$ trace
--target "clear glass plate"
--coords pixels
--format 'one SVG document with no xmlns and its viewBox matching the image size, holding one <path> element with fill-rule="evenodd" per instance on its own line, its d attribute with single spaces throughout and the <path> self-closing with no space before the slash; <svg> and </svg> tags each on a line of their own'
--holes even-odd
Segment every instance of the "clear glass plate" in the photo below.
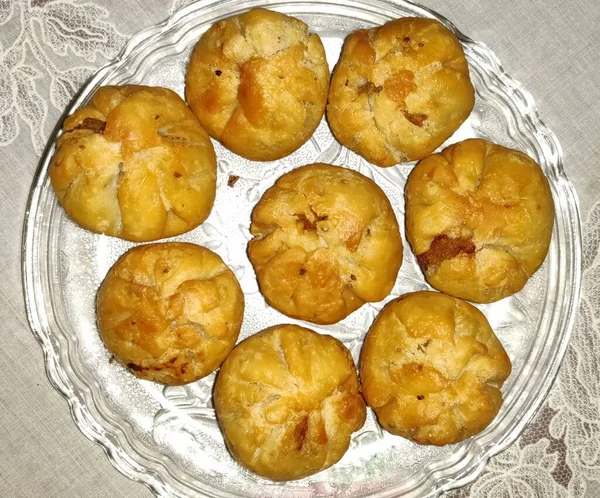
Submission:
<svg viewBox="0 0 600 498">
<path fill-rule="evenodd" d="M 136 34 L 117 59 L 103 68 L 86 83 L 65 112 L 65 117 L 84 102 L 100 85 L 132 83 L 167 86 L 183 95 L 186 63 L 195 40 L 216 20 L 261 4 L 300 18 L 322 37 L 331 68 L 335 63 L 345 36 L 357 28 L 370 27 L 401 16 L 434 16 L 456 32 L 463 44 L 478 97 L 471 117 L 447 143 L 476 135 L 522 150 L 537 159 L 549 178 L 556 206 L 556 219 L 551 247 L 546 262 L 519 294 L 494 304 L 481 306 L 512 359 L 514 370 L 503 390 L 505 402 L 498 416 L 484 432 L 459 444 L 441 448 L 420 446 L 383 432 L 370 411 L 364 428 L 354 435 L 349 451 L 337 465 L 312 477 L 289 483 L 271 483 L 239 467 L 228 454 L 214 416 L 210 397 L 215 374 L 184 387 L 165 387 L 137 379 L 112 362 L 97 333 L 94 304 L 97 288 L 112 264 L 133 244 L 88 232 L 69 221 L 52 193 L 47 171 L 61 123 L 52 134 L 33 183 L 25 220 L 23 267 L 26 306 L 32 329 L 44 348 L 48 376 L 55 387 L 67 398 L 76 423 L 86 436 L 102 445 L 116 468 L 129 477 L 146 484 L 159 496 L 241 496 L 264 497 L 437 495 L 470 482 L 482 471 L 487 460 L 514 441 L 542 403 L 555 378 L 569 338 L 579 299 L 581 276 L 581 239 L 576 196 L 562 169 L 562 150 L 553 133 L 540 121 L 532 97 L 523 87 L 504 73 L 497 58 L 486 47 L 458 33 L 447 19 L 409 2 L 339 0 L 282 1 L 228 0 L 200 2 L 184 8 L 165 23 Z M 246 312 L 240 340 L 272 324 L 295 322 L 265 305 L 246 255 L 251 209 L 266 189 L 282 174 L 303 164 L 319 161 L 344 165 L 368 175 L 382 187 L 394 205 L 399 220 L 403 220 L 405 180 L 413 164 L 378 170 L 336 143 L 324 120 L 311 140 L 294 154 L 278 162 L 257 164 L 243 159 L 215 144 L 219 168 L 216 205 L 210 217 L 200 228 L 175 239 L 192 241 L 216 251 L 236 273 L 246 295 Z M 341 339 L 357 359 L 364 336 L 377 312 L 392 298 L 404 292 L 428 288 L 408 247 L 396 285 L 386 301 L 364 306 L 341 323 L 331 326 L 308 326 Z M 241 177 L 232 188 L 227 185 L 229 174 Z"/>
</svg>

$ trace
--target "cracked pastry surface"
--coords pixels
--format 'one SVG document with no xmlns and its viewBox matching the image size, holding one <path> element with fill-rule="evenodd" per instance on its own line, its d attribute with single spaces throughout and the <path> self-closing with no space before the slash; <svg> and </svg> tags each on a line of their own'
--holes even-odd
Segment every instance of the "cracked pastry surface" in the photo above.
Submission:
<svg viewBox="0 0 600 498">
<path fill-rule="evenodd" d="M 523 153 L 480 139 L 467 139 L 423 160 L 411 172 L 406 187 L 406 232 L 407 238 L 429 283 L 442 292 L 471 301 L 485 303 L 497 301 L 520 290 L 545 259 L 550 243 L 554 218 L 554 207 L 548 181 L 535 161 Z"/>
<path fill-rule="evenodd" d="M 170 385 L 185 384 L 206 376 L 220 366 L 235 345 L 242 323 L 244 307 L 244 297 L 235 275 L 215 253 L 196 244 L 168 242 L 138 246 L 125 253 L 110 270 L 101 285 L 97 298 L 97 315 L 99 331 L 104 342 L 115 358 L 138 377 Z"/>
<path fill-rule="evenodd" d="M 442 445 L 455 443 L 480 432 L 494 419 L 502 404 L 501 386 L 511 373 L 511 364 L 508 356 L 482 313 L 473 306 L 459 299 L 435 292 L 423 291 L 404 295 L 390 302 L 377 317 L 365 340 L 361 354 L 360 371 L 364 397 L 376 413 L 380 424 L 388 431 L 421 444 Z"/>
<path fill-rule="evenodd" d="M 209 138 L 183 100 L 173 91 L 163 88 L 128 85 L 119 87 L 111 86 L 99 88 L 88 104 L 65 119 L 63 126 L 63 134 L 58 140 L 57 149 L 50 167 L 50 180 L 59 201 L 71 219 L 88 230 L 133 241 L 149 241 L 177 235 L 195 228 L 208 217 L 214 203 L 216 184 L 216 157 Z"/>
<path fill-rule="evenodd" d="M 240 343 L 223 363 L 215 383 L 214 402 L 218 421 L 223 431 L 227 445 L 234 457 L 243 465 L 259 475 L 274 480 L 286 480 L 299 479 L 323 470 L 340 460 L 349 447 L 351 434 L 363 426 L 366 416 L 365 403 L 361 395 L 355 366 L 350 353 L 340 341 L 328 335 L 322 335 L 305 328 L 294 325 L 280 325 L 263 330 Z"/>
<path fill-rule="evenodd" d="M 389 201 L 382 190 L 370 179 L 350 169 L 324 164 L 312 164 L 294 170 L 282 176 L 263 196 L 253 210 L 250 231 L 254 237 L 249 243 L 248 254 L 256 272 L 261 291 L 269 304 L 286 315 L 315 323 L 330 324 L 341 320 L 367 302 L 379 301 L 387 296 L 394 285 L 402 260 L 403 249 L 397 221 Z"/>
<path fill-rule="evenodd" d="M 327 118 L 334 134 L 341 143 L 377 166 L 387 167 L 402 162 L 421 159 L 431 153 L 456 131 L 469 115 L 474 105 L 474 90 L 470 81 L 467 63 L 460 43 L 453 33 L 436 20 L 421 18 L 401 18 L 372 29 L 355 31 L 345 41 L 340 58 L 333 72 L 327 109 Z"/>
<path fill-rule="evenodd" d="M 295 18 L 261 8 L 256 8 L 242 14 L 219 21 L 203 34 L 193 51 L 186 74 L 186 98 L 191 108 L 209 135 L 237 154 L 255 161 L 272 161 L 291 154 L 310 138 L 324 114 L 329 83 L 329 69 L 323 45 L 318 35 L 309 33 L 307 25 Z"/>
</svg>

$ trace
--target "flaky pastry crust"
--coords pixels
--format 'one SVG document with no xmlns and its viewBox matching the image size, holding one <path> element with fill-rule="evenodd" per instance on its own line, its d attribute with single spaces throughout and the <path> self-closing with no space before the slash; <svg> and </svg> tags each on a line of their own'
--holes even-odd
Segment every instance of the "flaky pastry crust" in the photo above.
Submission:
<svg viewBox="0 0 600 498">
<path fill-rule="evenodd" d="M 246 339 L 237 346 L 223 364 L 216 381 L 214 393 L 214 403 L 218 420 L 223 431 L 227 445 L 234 457 L 243 465 L 259 475 L 274 480 L 289 480 L 302 478 L 328 468 L 339 460 L 348 449 L 351 435 L 364 425 L 366 414 L 365 404 L 360 392 L 355 366 L 349 351 L 337 339 L 294 325 L 282 325 L 267 329 Z"/>
<path fill-rule="evenodd" d="M 424 18 L 401 18 L 372 29 L 356 31 L 346 39 L 341 56 L 333 72 L 327 109 L 327 118 L 334 134 L 341 143 L 377 166 L 387 167 L 402 162 L 421 159 L 432 152 L 454 133 L 470 114 L 474 104 L 474 90 L 470 81 L 467 63 L 460 43 L 455 35 L 438 21 Z"/>
<path fill-rule="evenodd" d="M 150 241 L 177 235 L 195 228 L 208 217 L 214 203 L 216 184 L 216 157 L 209 138 L 183 100 L 170 89 L 129 85 L 120 87 L 110 86 L 99 88 L 88 104 L 65 119 L 61 136 L 49 170 L 52 187 L 69 217 L 88 230 L 133 241 Z"/>
<path fill-rule="evenodd" d="M 443 445 L 455 443 L 482 431 L 495 417 L 503 401 L 500 388 L 511 372 L 511 364 L 507 354 L 482 313 L 473 306 L 461 300 L 439 293 L 424 291 L 404 295 L 390 302 L 378 316 L 367 336 L 361 353 L 360 370 L 365 400 L 376 412 L 380 424 L 388 431 L 421 444 Z"/>
<path fill-rule="evenodd" d="M 235 275 L 215 253 L 196 244 L 168 242 L 138 246 L 125 253 L 110 270 L 103 282 L 97 295 L 97 316 L 100 335 L 115 358 L 138 377 L 170 385 L 189 383 L 207 375 L 219 367 L 234 346 L 241 328 L 244 306 L 244 297 Z"/>
<path fill-rule="evenodd" d="M 192 110 L 209 134 L 235 153 L 252 160 L 269 161 L 284 157 L 296 150 L 312 136 L 324 113 L 329 83 L 329 70 L 323 45 L 318 35 L 309 33 L 306 24 L 290 16 L 260 8 L 256 8 L 242 14 L 219 21 L 200 38 L 191 56 L 186 77 L 186 98 Z"/>
<path fill-rule="evenodd" d="M 252 216 L 251 232 L 254 237 L 249 243 L 248 254 L 256 272 L 261 291 L 269 304 L 286 315 L 316 323 L 327 324 L 337 322 L 367 302 L 378 301 L 386 297 L 394 285 L 402 260 L 402 243 L 396 218 L 389 201 L 382 190 L 370 179 L 353 170 L 325 164 L 312 164 L 294 170 L 284 175 L 263 196 L 254 209 Z"/>
<path fill-rule="evenodd" d="M 535 161 L 523 153 L 480 139 L 469 139 L 449 147 L 421 161 L 410 174 L 406 188 L 406 236 L 429 283 L 442 292 L 471 301 L 485 303 L 496 301 L 519 291 L 544 260 L 549 248 L 554 218 L 554 207 L 548 181 Z"/>
</svg>

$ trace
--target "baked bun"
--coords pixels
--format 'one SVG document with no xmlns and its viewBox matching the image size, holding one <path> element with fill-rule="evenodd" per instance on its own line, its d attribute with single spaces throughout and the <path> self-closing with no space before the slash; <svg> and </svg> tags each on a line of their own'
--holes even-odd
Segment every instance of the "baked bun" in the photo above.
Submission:
<svg viewBox="0 0 600 498">
<path fill-rule="evenodd" d="M 234 346 L 241 327 L 244 308 L 244 297 L 235 275 L 216 254 L 205 248 L 193 244 L 169 242 L 138 246 L 124 254 L 111 269 L 101 285 L 97 299 L 97 315 L 100 334 L 107 347 L 117 360 L 140 378 L 171 385 L 190 383 L 207 375 L 219 367 Z"/>
<path fill-rule="evenodd" d="M 186 98 L 191 108 L 209 135 L 237 154 L 254 161 L 269 161 L 279 159 L 295 151 L 311 137 L 324 113 L 329 82 L 329 69 L 323 45 L 318 35 L 308 33 L 307 25 L 295 18 L 261 8 L 256 8 L 242 14 L 219 21 L 203 34 L 192 53 L 186 76 Z"/>
<path fill-rule="evenodd" d="M 346 39 L 339 62 L 334 70 L 329 95 L 327 117 L 333 133 L 341 143 L 375 165 L 386 167 L 402 162 L 421 159 L 432 152 L 454 133 L 470 114 L 474 104 L 474 90 L 470 81 L 467 63 L 460 43 L 453 33 L 436 20 L 421 18 L 400 18 L 373 29 L 356 31 Z"/>
<path fill-rule="evenodd" d="M 261 291 L 269 304 L 286 315 L 315 323 L 330 324 L 341 320 L 367 302 L 383 300 L 391 291 L 401 264 L 403 249 L 397 221 L 389 201 L 383 192 L 373 181 L 353 170 L 325 164 L 312 164 L 294 170 L 284 175 L 263 196 L 254 209 L 250 231 L 254 237 L 249 244 L 248 254 L 256 272 Z"/>
<path fill-rule="evenodd" d="M 500 388 L 511 372 L 511 363 L 504 349 L 490 327 L 484 315 L 472 305 L 458 299 L 435 292 L 418 292 L 404 295 L 390 302 L 382 311 L 375 321 L 365 340 L 360 361 L 360 372 L 365 400 L 376 412 L 380 424 L 388 431 L 421 444 L 445 445 L 455 443 L 480 432 L 493 420 L 503 403 Z"/>
<path fill-rule="evenodd" d="M 216 381 L 214 393 L 214 406 L 227 445 L 236 460 L 255 473 L 273 480 L 291 480 L 308 476 L 325 469 L 339 461 L 349 447 L 351 434 L 361 428 L 365 422 L 366 408 L 360 392 L 355 366 L 350 353 L 340 341 L 328 335 L 321 335 L 308 329 L 293 325 L 280 325 L 265 330 L 246 339 L 236 347 L 223 364 Z"/>
<path fill-rule="evenodd" d="M 448 294 L 475 302 L 486 303 L 496 301 L 519 291 L 544 260 L 550 244 L 554 217 L 554 208 L 549 184 L 540 167 L 529 157 L 522 153 L 479 139 L 469 139 L 449 147 L 421 161 L 411 172 L 406 187 L 406 236 L 429 283 L 434 287 Z"/>
<path fill-rule="evenodd" d="M 216 185 L 216 157 L 209 138 L 183 100 L 170 89 L 139 86 L 106 86 L 98 89 L 88 104 L 65 119 L 63 126 L 63 135 L 58 139 L 57 150 L 50 167 L 50 179 L 59 201 L 71 219 L 88 230 L 133 241 L 149 241 L 177 235 L 195 228 L 207 218 L 214 202 Z"/>
</svg>

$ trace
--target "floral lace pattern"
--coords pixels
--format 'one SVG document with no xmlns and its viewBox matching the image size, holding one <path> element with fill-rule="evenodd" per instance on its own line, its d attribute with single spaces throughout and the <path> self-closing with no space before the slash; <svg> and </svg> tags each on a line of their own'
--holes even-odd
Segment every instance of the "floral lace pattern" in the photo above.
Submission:
<svg viewBox="0 0 600 498">
<path fill-rule="evenodd" d="M 577 324 L 559 376 L 546 403 L 521 437 L 507 450 L 490 461 L 484 473 L 472 484 L 460 490 L 452 492 L 451 496 L 496 498 L 513 497 L 582 497 L 600 481 L 600 365 L 596 360 L 600 347 L 600 202 L 584 217 L 583 296 Z M 54 122 L 77 90 L 97 67 L 115 56 L 128 39 L 109 18 L 110 11 L 100 5 L 76 0 L 0 0 L 0 146 L 9 145 L 18 138 L 29 141 L 37 155 L 41 153 Z M 173 0 L 170 13 L 188 4 L 192 0 Z"/>
<path fill-rule="evenodd" d="M 582 299 L 577 322 L 558 377 L 543 407 L 518 440 L 507 450 L 491 460 L 478 480 L 464 489 L 451 494 L 456 497 L 479 496 L 489 498 L 520 497 L 558 497 L 583 498 L 590 488 L 600 482 L 600 366 L 597 359 L 600 348 L 600 203 L 596 203 L 589 212 L 583 224 L 583 278 Z"/>
<path fill-rule="evenodd" d="M 118 32 L 114 24 L 107 22 L 108 12 L 104 7 L 90 3 L 65 1 L 31 0 L 0 0 L 0 89 L 0 147 L 13 142 L 19 134 L 29 132 L 32 144 L 37 154 L 41 153 L 53 123 L 47 123 L 48 101 L 54 106 L 53 116 L 58 116 L 77 90 L 98 66 L 115 56 L 127 40 L 126 36 Z M 11 36 L 12 32 L 8 27 L 9 22 L 11 27 L 18 26 L 18 31 Z M 69 57 L 66 65 L 64 57 Z"/>
</svg>

